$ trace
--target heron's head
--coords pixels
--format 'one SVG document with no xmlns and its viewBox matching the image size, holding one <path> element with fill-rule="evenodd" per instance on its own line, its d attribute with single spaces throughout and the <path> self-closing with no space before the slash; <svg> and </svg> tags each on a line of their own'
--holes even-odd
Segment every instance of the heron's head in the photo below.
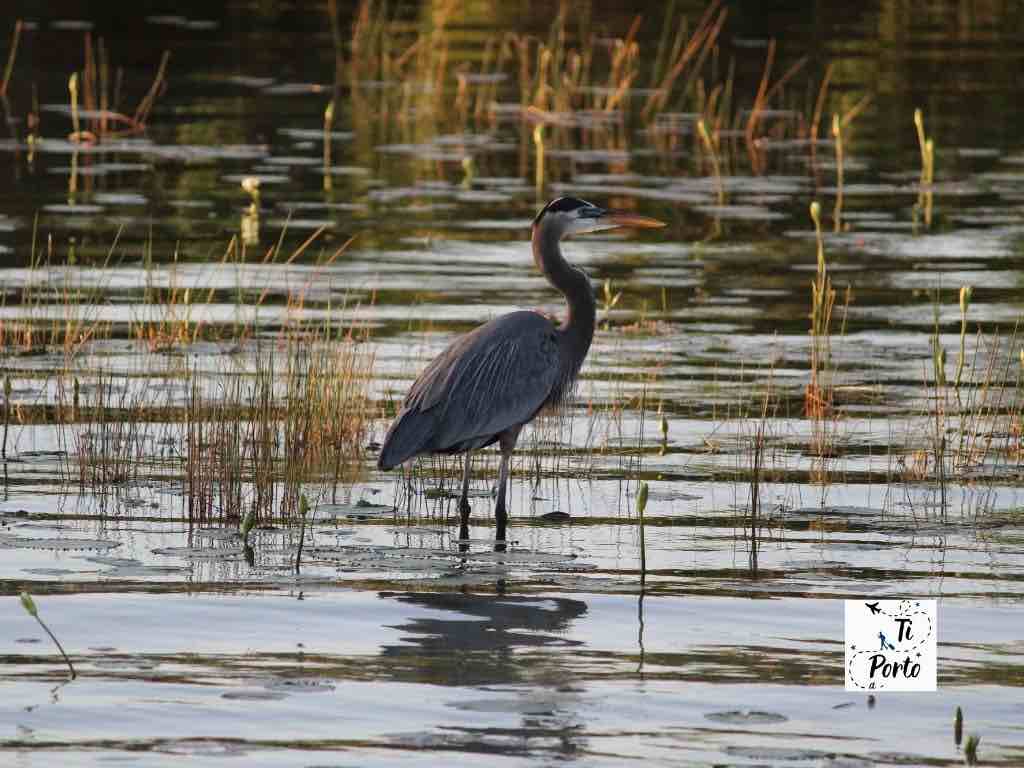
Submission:
<svg viewBox="0 0 1024 768">
<path fill-rule="evenodd" d="M 655 228 L 665 226 L 665 222 L 631 213 L 609 210 L 575 197 L 560 197 L 549 202 L 537 215 L 533 223 L 534 229 L 544 228 L 553 231 L 560 238 L 567 235 L 600 231 L 623 227 Z"/>
</svg>

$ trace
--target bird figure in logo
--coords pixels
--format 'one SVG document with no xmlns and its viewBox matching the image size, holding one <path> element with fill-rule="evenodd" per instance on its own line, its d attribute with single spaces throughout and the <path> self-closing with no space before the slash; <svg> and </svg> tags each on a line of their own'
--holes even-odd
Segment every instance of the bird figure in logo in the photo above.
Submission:
<svg viewBox="0 0 1024 768">
<path fill-rule="evenodd" d="M 566 297 L 567 315 L 561 323 L 536 311 L 518 311 L 499 316 L 457 339 L 428 365 L 412 385 L 386 435 L 378 460 L 380 470 L 388 470 L 422 454 L 465 454 L 460 502 L 460 539 L 468 539 L 470 460 L 472 452 L 498 442 L 501 454 L 495 512 L 497 542 L 505 541 L 507 520 L 506 493 L 509 476 L 509 462 L 521 430 L 546 406 L 561 405 L 570 394 L 593 339 L 596 317 L 595 295 L 587 274 L 564 259 L 559 242 L 568 235 L 625 227 L 662 227 L 665 223 L 635 214 L 611 211 L 572 196 L 549 201 L 532 223 L 532 247 L 535 264 L 550 284 Z"/>
</svg>

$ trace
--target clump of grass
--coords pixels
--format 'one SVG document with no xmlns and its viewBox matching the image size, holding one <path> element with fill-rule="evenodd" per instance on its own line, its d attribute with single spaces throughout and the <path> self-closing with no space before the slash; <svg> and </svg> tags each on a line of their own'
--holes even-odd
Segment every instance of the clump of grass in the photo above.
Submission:
<svg viewBox="0 0 1024 768">
<path fill-rule="evenodd" d="M 63 647 L 54 634 L 41 618 L 34 600 L 28 592 L 22 591 L 20 594 L 20 601 L 23 608 L 29 615 L 35 619 L 40 626 L 52 640 L 61 654 L 68 667 L 70 679 L 74 680 L 77 674 L 71 660 L 66 653 Z"/>
<path fill-rule="evenodd" d="M 440 4 L 418 22 L 404 18 L 401 10 L 380 0 L 361 0 L 352 26 L 347 65 L 357 136 L 383 134 L 386 141 L 422 142 L 443 133 L 466 133 L 472 119 L 480 130 L 493 129 L 501 114 L 518 114 L 520 121 L 519 175 L 532 179 L 537 188 L 558 175 L 562 167 L 549 150 L 568 146 L 617 151 L 627 148 L 631 120 L 640 121 L 661 149 L 675 150 L 680 137 L 693 127 L 689 114 L 703 118 L 723 172 L 742 144 L 735 140 L 724 147 L 722 132 L 744 138 L 754 172 L 765 172 L 769 154 L 764 139 L 803 135 L 810 119 L 795 109 L 782 109 L 784 119 L 772 120 L 770 108 L 790 105 L 786 88 L 806 66 L 807 57 L 799 59 L 779 77 L 773 77 L 776 44 L 771 42 L 759 87 L 749 108 L 740 110 L 735 92 L 735 60 L 722 61 L 721 34 L 729 12 L 721 0 L 712 0 L 695 23 L 674 3 L 666 3 L 656 50 L 644 50 L 641 31 L 648 19 L 638 13 L 621 35 L 608 38 L 590 24 L 591 2 L 559 5 L 546 35 L 507 34 L 487 40 L 481 57 L 472 62 L 450 63 L 451 35 L 448 27 L 458 5 L 452 0 Z M 336 40 L 336 70 L 340 64 L 336 8 L 327 6 Z M 422 172 L 442 176 L 442 164 L 424 161 Z M 535 164 L 530 169 L 530 131 L 534 133 Z M 671 165 L 678 152 L 666 151 L 661 162 Z M 498 101 L 507 90 L 515 95 L 512 103 Z M 394 88 L 377 88 L 380 82 L 395 84 Z M 828 77 L 819 90 L 823 101 Z"/>
<path fill-rule="evenodd" d="M 151 112 L 157 100 L 166 88 L 167 82 L 166 74 L 171 55 L 169 50 L 163 52 L 152 83 L 131 116 L 122 113 L 117 110 L 123 71 L 118 69 L 112 93 L 108 55 L 103 38 L 99 38 L 97 47 L 93 45 L 92 33 L 87 31 L 84 36 L 84 65 L 81 72 L 72 73 L 69 82 L 73 130 L 69 137 L 72 142 L 91 144 L 107 139 L 135 135 L 145 132 Z M 81 105 L 88 115 L 86 129 L 80 124 L 78 113 L 80 95 Z"/>
<path fill-rule="evenodd" d="M 971 733 L 967 738 L 964 747 L 964 757 L 967 765 L 977 765 L 979 761 L 978 750 L 981 740 L 980 736 Z"/>
<path fill-rule="evenodd" d="M 411 131 L 436 135 L 438 125 L 459 112 L 446 101 L 445 84 L 447 80 L 450 42 L 447 27 L 458 6 L 457 0 L 447 0 L 435 6 L 424 18 L 419 28 L 400 20 L 388 3 L 377 0 L 361 0 L 352 29 L 348 67 L 354 116 L 387 127 L 392 116 Z M 367 88 L 367 82 L 398 82 L 401 87 L 389 93 L 381 89 Z"/>
<path fill-rule="evenodd" d="M 959 436 L 959 446 L 954 459 L 954 467 L 961 470 L 977 470 L 995 458 L 999 452 L 1006 461 L 1020 461 L 1020 447 L 1018 435 L 1022 404 L 1020 396 L 1020 365 L 1011 351 L 1016 348 L 1019 330 L 1016 326 L 1005 340 L 998 332 L 988 335 L 977 333 L 975 351 L 968 370 L 966 365 L 964 379 L 961 386 L 963 393 L 958 391 L 955 409 L 957 418 L 956 431 Z M 1006 435 L 1005 441 L 1000 449 L 994 438 L 998 435 Z M 953 404 L 940 403 L 944 410 L 953 410 Z"/>
<path fill-rule="evenodd" d="M 811 285 L 811 341 L 810 380 L 805 392 L 805 414 L 816 422 L 822 422 L 832 409 L 831 385 L 828 379 L 831 368 L 831 325 L 836 293 L 832 286 L 826 263 L 822 230 L 820 204 L 816 201 L 810 204 L 810 215 L 815 227 L 817 263 L 816 275 Z"/>
<path fill-rule="evenodd" d="M 76 461 L 79 486 L 84 489 L 88 487 L 105 494 L 115 487 L 137 479 L 145 472 L 148 464 L 145 460 L 155 439 L 150 418 L 144 416 L 154 410 L 154 404 L 148 399 L 144 389 L 132 385 L 131 380 L 116 378 L 108 371 L 99 371 L 83 396 L 78 379 L 74 383 L 74 402 L 70 412 L 74 424 L 59 423 L 62 434 L 65 427 L 71 426 L 73 440 L 69 441 L 62 437 L 62 442 L 72 444 Z M 69 413 L 62 398 L 67 388 L 61 386 L 57 414 Z"/>
<path fill-rule="evenodd" d="M 364 393 L 373 361 L 372 353 L 353 336 L 348 340 L 318 341 L 310 352 L 297 340 L 286 348 L 287 358 L 282 365 L 272 353 L 260 360 L 251 379 L 216 382 L 221 389 L 209 391 L 194 372 L 187 412 L 185 466 L 186 489 L 190 519 L 205 522 L 212 520 L 244 520 L 291 519 L 300 513 L 302 499 L 309 484 L 319 485 L 325 493 L 356 476 L 361 468 L 363 451 L 372 413 Z M 280 396 L 274 395 L 277 388 L 285 390 Z"/>
<path fill-rule="evenodd" d="M 946 376 L 947 354 L 941 342 L 940 295 L 936 292 L 934 300 L 935 321 L 930 337 L 931 354 L 922 371 L 922 387 L 927 394 L 925 403 L 905 438 L 906 442 L 897 460 L 904 482 L 910 484 L 930 480 L 936 496 L 935 504 L 945 515 L 947 506 L 947 486 L 950 481 L 968 483 L 978 488 L 978 511 L 982 511 L 992 494 L 984 489 L 999 481 L 1009 469 L 1022 466 L 1024 401 L 1021 397 L 1024 365 L 1019 353 L 1019 323 L 1009 332 L 976 333 L 973 351 L 967 344 L 967 324 L 972 293 L 968 285 L 960 289 L 960 336 L 955 378 Z"/>
<path fill-rule="evenodd" d="M 811 285 L 811 309 L 810 380 L 804 392 L 804 414 L 812 423 L 811 452 L 819 460 L 815 472 L 823 483 L 828 481 L 827 467 L 829 459 L 835 455 L 835 445 L 839 430 L 838 416 L 834 405 L 836 369 L 832 354 L 833 315 L 837 294 L 832 285 L 825 256 L 820 204 L 816 200 L 810 204 L 810 215 L 815 227 L 816 249 L 816 273 Z M 845 334 L 846 317 L 852 294 L 849 285 L 844 293 L 843 320 L 839 331 L 841 337 Z"/>
<path fill-rule="evenodd" d="M 728 8 L 722 8 L 721 0 L 713 0 L 697 22 L 691 35 L 684 20 L 681 24 L 672 18 L 673 6 L 668 6 L 666 20 L 656 56 L 651 81 L 654 89 L 648 97 L 642 111 L 644 119 L 650 121 L 660 112 L 669 107 L 672 96 L 679 91 L 678 100 L 670 106 L 675 111 L 683 111 L 683 100 L 693 93 L 692 88 L 704 63 L 715 48 L 728 14 Z M 669 47 L 669 29 L 677 29 L 676 35 Z M 683 83 L 682 88 L 676 89 L 679 82 Z"/>
<path fill-rule="evenodd" d="M 48 238 L 46 249 L 39 249 L 34 226 L 31 256 L 22 285 L 17 294 L 17 303 L 20 309 L 18 318 L 0 319 L 0 351 L 17 355 L 33 355 L 56 351 L 62 353 L 66 361 L 70 361 L 88 342 L 109 337 L 110 327 L 96 319 L 101 301 L 102 287 L 86 289 L 77 284 L 72 270 L 63 269 L 63 279 L 55 293 L 50 271 L 58 262 L 59 256 L 54 253 L 52 238 Z M 70 248 L 64 260 L 68 267 L 75 266 L 74 252 Z M 120 229 L 103 265 L 107 267 L 120 234 Z M 0 301 L 5 307 L 8 301 L 6 294 Z M 52 311 L 54 303 L 59 306 L 60 313 Z"/>
<path fill-rule="evenodd" d="M 243 521 L 254 510 L 253 521 L 294 516 L 301 493 L 330 495 L 361 472 L 363 451 L 375 409 L 366 394 L 375 358 L 366 326 L 339 320 L 347 308 L 327 306 L 323 320 L 303 321 L 307 290 L 348 245 L 319 255 L 306 283 L 286 294 L 283 323 L 276 339 L 256 341 L 255 314 L 242 311 L 266 300 L 269 287 L 251 302 L 239 291 L 236 321 L 215 326 L 191 319 L 192 307 L 204 301 L 197 291 L 176 284 L 175 259 L 168 267 L 169 279 L 156 275 L 151 247 L 144 248 L 146 288 L 142 302 L 147 319 L 119 324 L 94 319 L 104 300 L 101 290 L 69 288 L 56 298 L 43 268 L 51 261 L 33 255 L 33 266 L 22 290 L 22 303 L 29 320 L 17 332 L 13 323 L 0 323 L 0 338 L 6 345 L 29 344 L 28 350 L 48 350 L 48 340 L 66 345 L 65 368 L 44 374 L 48 383 L 41 388 L 46 404 L 22 406 L 14 402 L 9 374 L 3 406 L 6 433 L 17 424 L 53 423 L 63 458 L 62 471 L 82 488 L 106 497 L 131 482 L 152 476 L 183 481 L 188 515 L 192 521 Z M 93 358 L 87 368 L 75 359 L 76 353 L 101 336 L 136 339 L 142 356 L 141 371 L 109 370 Z M 207 358 L 214 370 L 189 369 L 164 353 L 196 342 L 201 331 L 214 340 L 231 341 L 236 355 Z M 52 302 L 60 301 L 68 318 L 47 326 L 33 314 L 52 315 Z M 281 262 L 292 263 L 311 246 L 319 230 Z M 145 386 L 150 377 L 167 380 L 172 386 L 155 390 Z M 263 264 L 279 263 L 280 243 L 268 252 Z M 234 240 L 225 253 L 225 262 L 242 255 Z M 211 287 L 204 302 L 216 299 Z M 0 452 L 12 450 L 6 438 Z"/>
</svg>

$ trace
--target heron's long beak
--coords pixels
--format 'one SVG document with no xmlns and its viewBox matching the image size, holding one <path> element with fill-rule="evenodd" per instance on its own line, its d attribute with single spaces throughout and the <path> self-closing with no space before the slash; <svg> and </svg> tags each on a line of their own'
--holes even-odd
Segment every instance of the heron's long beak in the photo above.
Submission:
<svg viewBox="0 0 1024 768">
<path fill-rule="evenodd" d="M 601 218 L 602 222 L 607 222 L 617 227 L 646 228 L 656 228 L 665 227 L 666 223 L 656 219 L 627 212 L 611 211 L 605 211 Z"/>
</svg>

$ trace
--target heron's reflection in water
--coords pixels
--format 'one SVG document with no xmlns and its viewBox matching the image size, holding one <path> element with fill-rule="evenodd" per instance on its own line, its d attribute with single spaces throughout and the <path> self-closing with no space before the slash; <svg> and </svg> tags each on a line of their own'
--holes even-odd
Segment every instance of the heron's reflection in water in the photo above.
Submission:
<svg viewBox="0 0 1024 768">
<path fill-rule="evenodd" d="M 586 613 L 587 604 L 579 600 L 560 597 L 451 593 L 381 593 L 382 597 L 417 606 L 452 613 L 451 617 L 419 617 L 394 628 L 409 634 L 402 637 L 404 644 L 384 646 L 381 654 L 395 661 L 409 661 L 408 673 L 419 682 L 448 685 L 487 685 L 522 682 L 536 682 L 539 675 L 552 675 L 546 682 L 558 684 L 557 655 L 551 657 L 550 668 L 530 654 L 516 653 L 525 649 L 578 646 L 582 643 L 564 637 L 572 621 Z"/>
<path fill-rule="evenodd" d="M 567 654 L 556 652 L 560 647 L 571 650 L 583 643 L 564 637 L 574 620 L 588 611 L 584 601 L 561 597 L 450 593 L 381 593 L 381 597 L 450 614 L 433 617 L 417 617 L 395 628 L 403 632 L 402 645 L 385 645 L 380 654 L 388 659 L 391 674 L 397 679 L 448 686 L 485 687 L 476 698 L 453 701 L 450 706 L 466 711 L 493 713 L 494 727 L 458 727 L 453 725 L 425 733 L 394 735 L 394 742 L 418 748 L 528 755 L 557 755 L 562 759 L 583 753 L 585 729 L 579 710 L 582 701 Z M 508 722 L 510 714 L 519 722 Z"/>
</svg>

